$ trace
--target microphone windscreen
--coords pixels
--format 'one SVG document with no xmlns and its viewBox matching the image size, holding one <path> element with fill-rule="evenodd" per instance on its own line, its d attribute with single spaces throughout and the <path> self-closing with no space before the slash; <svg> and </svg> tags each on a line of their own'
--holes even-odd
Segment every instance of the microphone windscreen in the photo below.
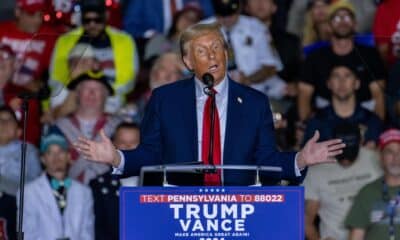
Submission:
<svg viewBox="0 0 400 240">
<path fill-rule="evenodd" d="M 206 73 L 202 76 L 202 80 L 205 85 L 209 87 L 212 87 L 214 84 L 214 79 L 213 75 L 210 74 L 210 73 Z"/>
</svg>

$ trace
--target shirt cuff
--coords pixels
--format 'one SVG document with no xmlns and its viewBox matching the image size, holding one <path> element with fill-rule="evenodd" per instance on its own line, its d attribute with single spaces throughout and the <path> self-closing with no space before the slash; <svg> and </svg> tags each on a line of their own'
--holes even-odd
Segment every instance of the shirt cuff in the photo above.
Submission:
<svg viewBox="0 0 400 240">
<path fill-rule="evenodd" d="M 301 171 L 305 169 L 303 168 L 304 169 L 299 169 L 298 164 L 297 166 L 297 161 L 298 153 L 296 153 L 295 158 L 294 165 L 295 173 L 296 177 L 300 177 L 302 176 Z"/>
<path fill-rule="evenodd" d="M 119 150 L 117 150 L 117 151 L 120 156 L 120 165 L 119 163 L 118 167 L 113 167 L 113 169 L 112 174 L 117 175 L 122 175 L 124 170 L 125 162 L 125 158 L 123 153 Z"/>
</svg>

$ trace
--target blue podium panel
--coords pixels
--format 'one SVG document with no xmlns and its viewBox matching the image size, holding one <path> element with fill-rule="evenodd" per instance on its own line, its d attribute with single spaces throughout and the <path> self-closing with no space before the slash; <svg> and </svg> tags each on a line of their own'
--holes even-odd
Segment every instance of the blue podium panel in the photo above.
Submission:
<svg viewBox="0 0 400 240">
<path fill-rule="evenodd" d="M 141 239 L 151 240 L 170 239 L 209 240 L 240 240 L 244 239 L 253 240 L 264 240 L 268 239 L 279 240 L 304 240 L 304 189 L 300 187 L 170 187 L 166 188 L 158 187 L 150 187 L 130 188 L 122 187 L 120 191 L 120 239 L 124 240 Z"/>
</svg>

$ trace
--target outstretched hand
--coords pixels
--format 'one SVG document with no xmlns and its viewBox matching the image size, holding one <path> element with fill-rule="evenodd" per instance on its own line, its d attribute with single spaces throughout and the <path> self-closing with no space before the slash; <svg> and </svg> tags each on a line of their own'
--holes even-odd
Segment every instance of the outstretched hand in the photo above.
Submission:
<svg viewBox="0 0 400 240">
<path fill-rule="evenodd" d="M 82 154 L 84 158 L 93 161 L 107 164 L 112 165 L 116 167 L 120 164 L 120 157 L 116 149 L 111 141 L 105 134 L 104 130 L 102 128 L 100 131 L 101 140 L 98 142 L 82 137 L 79 138 L 77 142 L 74 143 L 74 146 L 80 154 Z"/>
<path fill-rule="evenodd" d="M 306 145 L 303 148 L 298 154 L 297 161 L 297 165 L 301 170 L 305 167 L 317 164 L 323 163 L 336 162 L 335 156 L 336 156 L 342 153 L 345 146 L 341 139 L 334 139 L 321 142 L 317 142 L 320 136 L 319 131 L 316 131 L 313 137 L 307 141 Z"/>
</svg>

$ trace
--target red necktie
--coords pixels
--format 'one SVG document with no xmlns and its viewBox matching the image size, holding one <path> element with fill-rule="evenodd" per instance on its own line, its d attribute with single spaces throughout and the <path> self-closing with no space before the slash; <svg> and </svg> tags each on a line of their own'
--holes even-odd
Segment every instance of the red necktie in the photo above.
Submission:
<svg viewBox="0 0 400 240">
<path fill-rule="evenodd" d="M 208 159 L 210 148 L 210 140 L 211 118 L 211 113 L 212 97 L 209 96 L 205 104 L 203 115 L 202 143 L 202 159 L 204 164 L 209 164 Z M 214 121 L 214 125 L 213 156 L 213 164 L 217 165 L 221 165 L 221 153 L 220 132 L 220 128 L 219 117 L 217 107 L 215 107 Z M 218 170 L 214 173 L 206 173 L 204 176 L 204 186 L 221 186 L 221 172 L 222 171 Z"/>
</svg>

